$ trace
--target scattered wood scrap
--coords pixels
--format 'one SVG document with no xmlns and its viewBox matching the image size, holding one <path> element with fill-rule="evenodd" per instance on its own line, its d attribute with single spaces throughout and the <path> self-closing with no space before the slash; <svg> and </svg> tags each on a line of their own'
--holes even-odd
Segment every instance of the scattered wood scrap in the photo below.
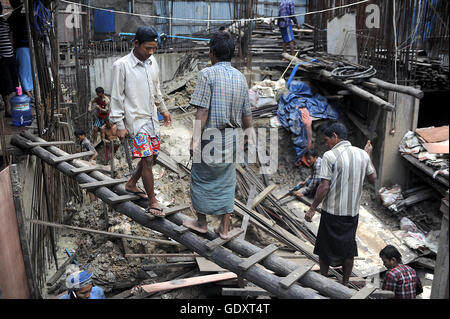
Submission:
<svg viewBox="0 0 450 319">
<path fill-rule="evenodd" d="M 220 274 L 208 275 L 191 278 L 187 278 L 183 280 L 177 280 L 158 283 L 149 285 L 145 285 L 137 287 L 132 290 L 133 294 L 138 294 L 144 291 L 148 293 L 152 293 L 171 290 L 186 287 L 199 285 L 232 279 L 237 278 L 237 275 L 231 272 L 225 272 L 227 273 Z"/>
</svg>

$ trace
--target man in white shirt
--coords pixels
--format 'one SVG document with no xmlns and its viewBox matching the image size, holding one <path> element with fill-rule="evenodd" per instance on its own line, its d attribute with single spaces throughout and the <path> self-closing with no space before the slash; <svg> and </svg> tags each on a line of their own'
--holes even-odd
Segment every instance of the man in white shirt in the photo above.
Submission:
<svg viewBox="0 0 450 319">
<path fill-rule="evenodd" d="M 118 136 L 121 140 L 128 136 L 133 157 L 141 159 L 134 174 L 126 184 L 125 189 L 144 198 L 148 198 L 149 202 L 146 212 L 158 217 L 164 217 L 165 215 L 155 196 L 154 189 L 154 182 L 152 167 L 160 149 L 160 134 L 158 118 L 158 111 L 163 115 L 165 127 L 171 125 L 172 117 L 164 103 L 160 88 L 159 73 L 159 67 L 153 55 L 158 47 L 158 35 L 155 29 L 150 26 L 139 27 L 136 33 L 135 46 L 132 52 L 116 61 L 113 66 L 110 121 L 117 124 Z M 145 193 L 135 185 L 142 176 Z"/>
</svg>

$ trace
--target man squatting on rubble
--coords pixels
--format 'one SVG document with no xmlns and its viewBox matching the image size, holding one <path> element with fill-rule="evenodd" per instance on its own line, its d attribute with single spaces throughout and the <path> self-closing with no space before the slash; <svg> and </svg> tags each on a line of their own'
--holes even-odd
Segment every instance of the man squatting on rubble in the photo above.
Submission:
<svg viewBox="0 0 450 319">
<path fill-rule="evenodd" d="M 402 257 L 398 249 L 391 245 L 389 245 L 380 251 L 379 255 L 382 260 L 384 265 L 388 270 L 383 281 L 381 289 L 385 290 L 394 291 L 396 299 L 415 299 L 417 295 L 421 294 L 423 290 L 422 284 L 415 270 L 407 265 L 404 265 L 402 261 Z"/>
<path fill-rule="evenodd" d="M 130 136 L 129 142 L 133 157 L 141 158 L 133 175 L 125 185 L 125 189 L 144 198 L 148 198 L 149 202 L 146 212 L 158 217 L 166 216 L 155 197 L 154 188 L 154 179 L 152 169 L 156 158 L 160 150 L 160 133 L 157 110 L 163 115 L 165 127 L 171 125 L 172 117 L 165 105 L 160 88 L 159 69 L 157 62 L 153 55 L 158 47 L 158 34 L 152 26 L 144 26 L 138 28 L 134 42 L 135 46 L 132 52 L 116 61 L 113 65 L 112 80 L 111 106 L 110 121 L 117 124 L 118 131 L 117 135 L 122 141 L 125 137 Z M 141 176 L 146 193 L 139 189 L 136 185 Z"/>
<path fill-rule="evenodd" d="M 230 221 L 230 215 L 233 211 L 236 182 L 236 143 L 234 139 L 234 134 L 225 133 L 226 130 L 242 128 L 245 130 L 253 127 L 249 100 L 247 83 L 243 74 L 231 66 L 231 60 L 234 54 L 235 46 L 234 40 L 229 32 L 220 31 L 213 36 L 209 43 L 210 49 L 209 55 L 212 66 L 200 71 L 196 88 L 190 102 L 197 110 L 194 126 L 194 132 L 190 147 L 191 154 L 193 161 L 191 173 L 190 190 L 192 204 L 197 214 L 197 221 L 191 221 L 185 220 L 183 224 L 187 227 L 202 233 L 207 233 L 207 220 L 206 215 L 222 215 L 220 227 L 214 231 L 223 239 L 227 239 Z M 213 159 L 205 157 L 210 152 L 202 152 L 206 147 L 214 151 Z M 210 137 L 220 129 L 220 134 L 212 138 Z M 250 129 L 250 138 L 254 137 Z M 231 152 L 232 159 L 227 158 Z"/>
<path fill-rule="evenodd" d="M 301 182 L 297 185 L 295 189 L 297 190 L 294 194 L 295 196 L 300 197 L 306 196 L 307 197 L 314 198 L 318 187 L 321 181 L 319 177 L 320 172 L 321 168 L 322 158 L 318 156 L 318 152 L 313 149 L 310 149 L 304 154 L 306 162 L 312 169 L 312 173 L 305 181 Z"/>
<path fill-rule="evenodd" d="M 307 222 L 311 222 L 317 208 L 322 203 L 321 217 L 314 252 L 319 257 L 320 271 L 322 275 L 327 276 L 330 265 L 334 267 L 343 266 L 343 284 L 347 285 L 353 268 L 354 258 L 357 254 L 357 246 L 355 238 L 358 224 L 360 201 L 364 180 L 366 176 L 370 184 L 376 184 L 377 175 L 370 158 L 373 148 L 369 140 L 365 146 L 365 150 L 352 146 L 347 139 L 347 128 L 339 122 L 333 122 L 324 129 L 325 144 L 331 150 L 324 154 L 319 176 L 321 182 L 318 188 L 312 205 L 304 217 Z"/>
</svg>

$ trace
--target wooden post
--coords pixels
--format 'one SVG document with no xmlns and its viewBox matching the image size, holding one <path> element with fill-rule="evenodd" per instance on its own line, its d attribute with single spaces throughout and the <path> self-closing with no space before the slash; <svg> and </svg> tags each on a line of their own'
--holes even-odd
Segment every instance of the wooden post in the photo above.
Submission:
<svg viewBox="0 0 450 319">
<path fill-rule="evenodd" d="M 110 156 L 111 156 L 110 160 L 111 168 L 111 177 L 114 178 L 115 178 L 116 174 L 115 175 L 114 158 L 114 142 L 112 139 L 110 142 L 111 153 Z M 106 144 L 105 147 L 106 149 Z"/>
<path fill-rule="evenodd" d="M 40 299 L 42 298 L 40 294 L 33 270 L 32 264 L 31 260 L 32 256 L 30 248 L 28 244 L 26 228 L 24 223 L 25 219 L 25 214 L 23 201 L 22 194 L 22 185 L 20 181 L 16 163 L 10 166 L 10 174 L 13 196 L 14 204 L 16 211 L 17 221 L 19 230 L 19 234 L 25 268 L 29 289 L 30 294 L 31 298 L 36 299 Z"/>
</svg>

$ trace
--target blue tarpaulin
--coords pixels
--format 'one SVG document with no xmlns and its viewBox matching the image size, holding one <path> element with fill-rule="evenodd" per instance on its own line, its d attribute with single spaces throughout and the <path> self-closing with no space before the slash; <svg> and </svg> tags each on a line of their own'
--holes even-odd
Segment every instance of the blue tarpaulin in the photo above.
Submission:
<svg viewBox="0 0 450 319">
<path fill-rule="evenodd" d="M 115 32 L 115 17 L 113 12 L 106 11 L 102 10 L 94 10 L 94 31 L 100 33 L 111 33 Z"/>
<path fill-rule="evenodd" d="M 292 81 L 289 90 L 290 93 L 281 97 L 278 102 L 278 109 L 277 113 L 280 123 L 294 135 L 293 139 L 294 147 L 297 157 L 297 162 L 300 162 L 308 148 L 308 138 L 305 125 L 302 120 L 302 109 L 306 108 L 309 112 L 310 116 L 317 118 L 326 119 L 337 120 L 339 116 L 338 112 L 329 104 L 326 98 L 318 94 L 314 94 L 310 88 L 306 83 L 298 81 Z"/>
</svg>

